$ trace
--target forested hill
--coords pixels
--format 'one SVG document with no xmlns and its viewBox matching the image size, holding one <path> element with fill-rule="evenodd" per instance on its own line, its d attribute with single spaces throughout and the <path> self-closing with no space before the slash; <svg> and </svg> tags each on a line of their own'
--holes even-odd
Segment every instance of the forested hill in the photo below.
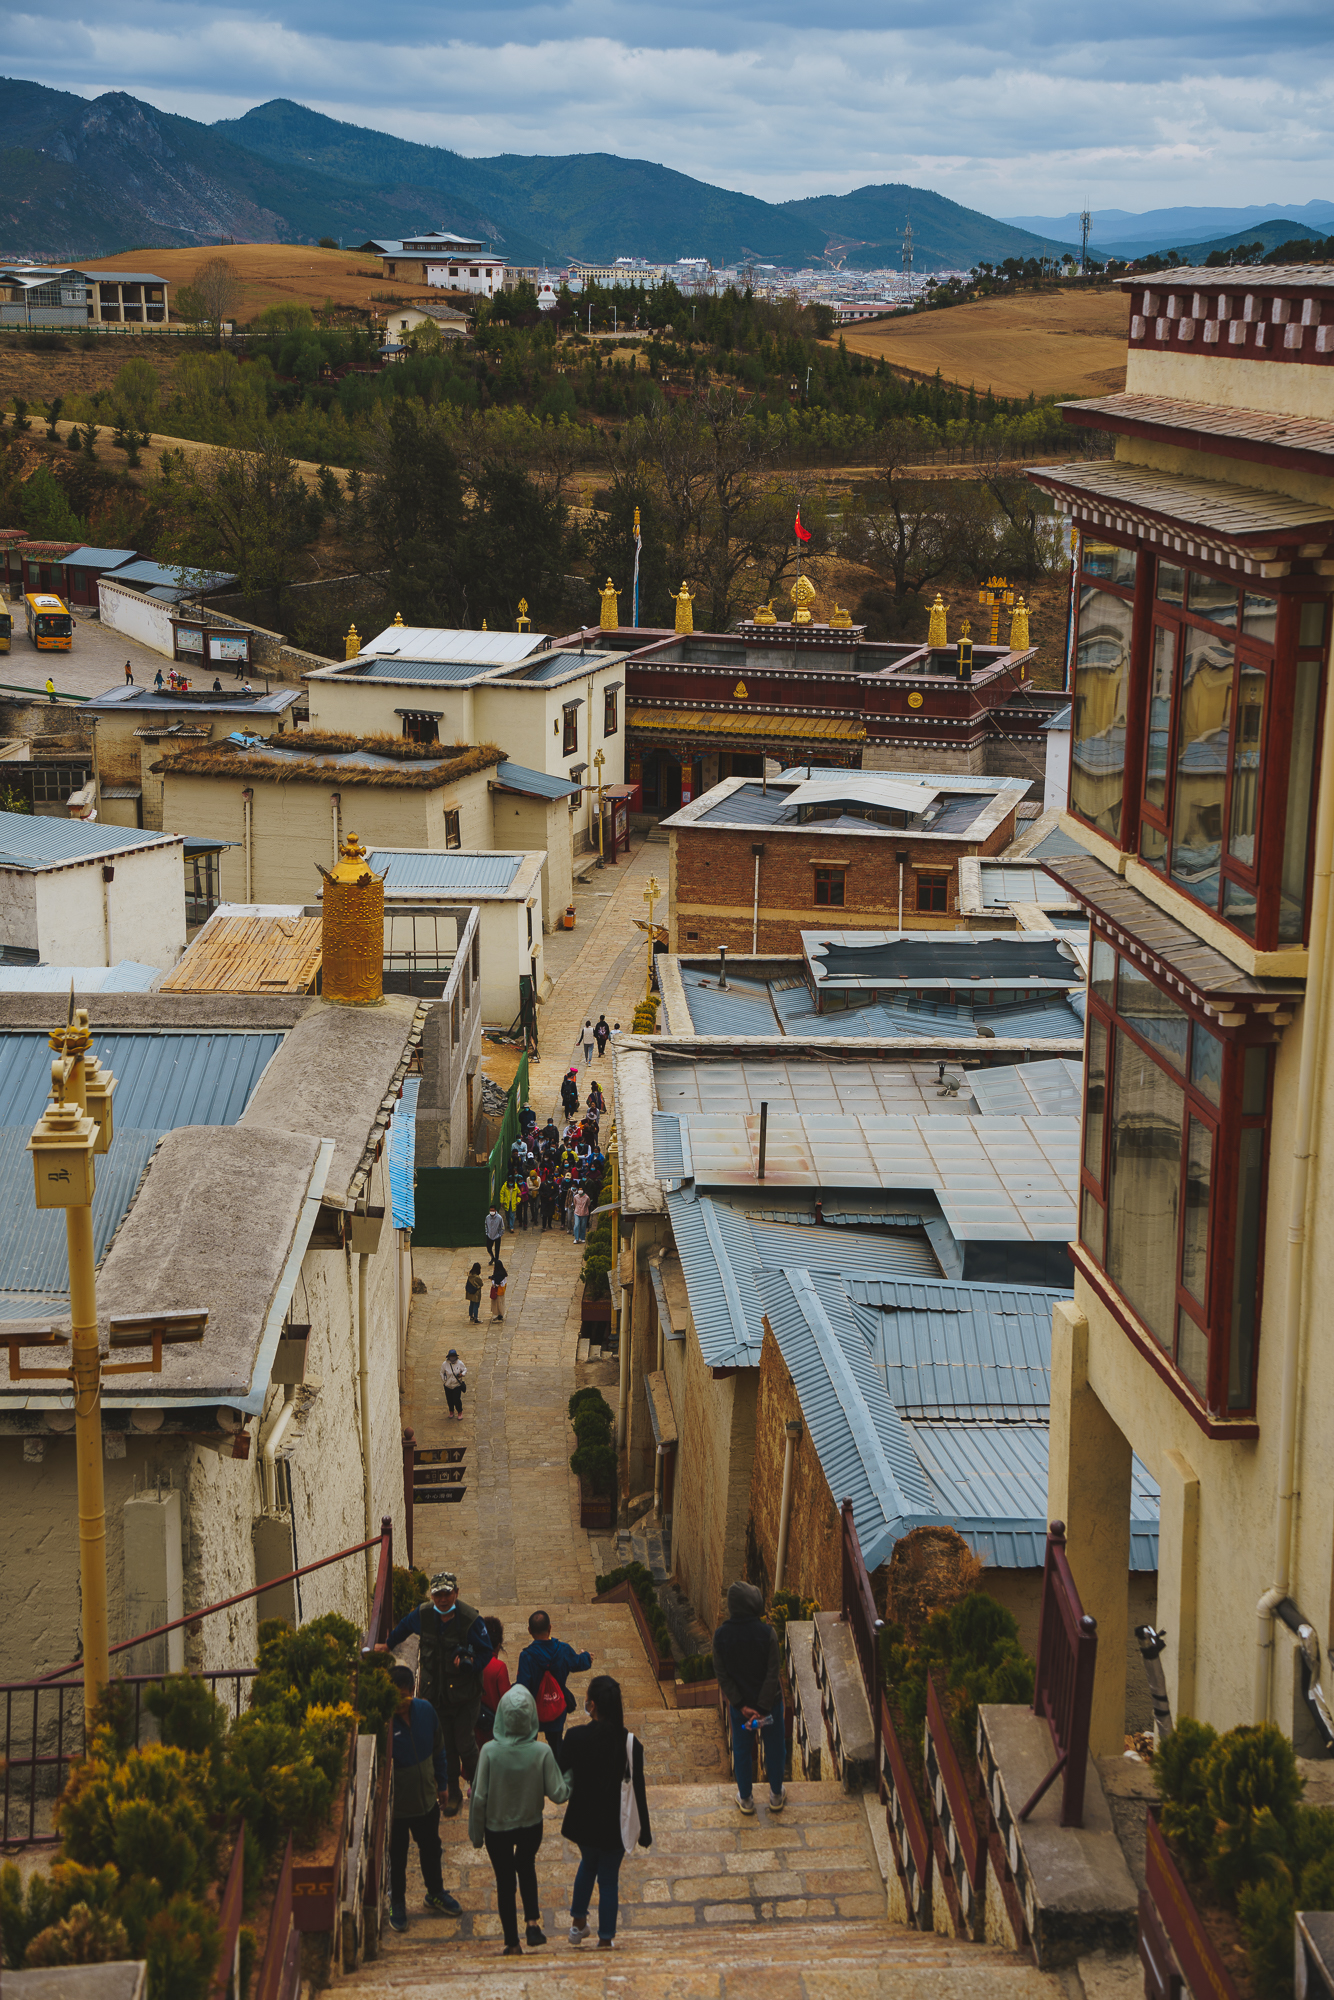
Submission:
<svg viewBox="0 0 1334 2000">
<path fill-rule="evenodd" d="M 92 257 L 126 249 L 238 240 L 312 241 L 326 234 L 347 242 L 435 227 L 484 234 L 512 263 L 531 264 L 638 254 L 658 261 L 690 256 L 801 265 L 832 255 L 852 266 L 897 265 L 904 223 L 911 215 L 917 269 L 966 268 L 975 262 L 1048 253 L 1057 245 L 921 189 L 893 185 L 775 204 L 691 178 L 655 163 L 603 153 L 472 158 L 335 120 L 281 98 L 211 126 L 163 112 L 120 91 L 89 100 L 24 79 L 0 79 L 0 239 L 11 253 L 48 257 Z"/>
</svg>

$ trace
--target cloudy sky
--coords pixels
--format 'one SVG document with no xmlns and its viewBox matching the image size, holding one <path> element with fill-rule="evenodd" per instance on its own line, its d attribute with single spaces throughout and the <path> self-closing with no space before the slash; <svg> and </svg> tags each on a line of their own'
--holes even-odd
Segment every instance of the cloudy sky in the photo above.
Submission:
<svg viewBox="0 0 1334 2000">
<path fill-rule="evenodd" d="M 725 0 L 649 0 L 635 8 L 602 0 L 404 0 L 382 11 L 359 0 L 247 0 L 203 8 L 191 0 L 54 0 L 40 12 L 0 6 L 0 60 L 6 70 L 91 97 L 115 87 L 201 120 L 234 115 L 273 96 L 290 96 L 335 116 L 467 153 L 608 151 L 653 159 L 704 179 L 774 200 L 894 179 L 930 187 L 994 214 L 1194 204 L 1293 203 L 1334 193 L 1334 9 L 1327 0 L 1074 0 L 1024 0 L 1003 9 L 974 0 Z"/>
</svg>

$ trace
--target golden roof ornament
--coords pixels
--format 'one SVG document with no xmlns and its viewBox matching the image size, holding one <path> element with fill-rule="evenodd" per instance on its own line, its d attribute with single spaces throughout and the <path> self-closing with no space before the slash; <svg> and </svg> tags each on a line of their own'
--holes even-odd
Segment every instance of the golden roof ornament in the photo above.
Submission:
<svg viewBox="0 0 1334 2000">
<path fill-rule="evenodd" d="M 599 594 L 601 602 L 600 623 L 600 630 L 613 631 L 619 629 L 618 593 L 609 577 Z"/>
<path fill-rule="evenodd" d="M 944 648 L 947 644 L 947 612 L 941 594 L 938 590 L 930 610 L 928 644 L 933 649 Z"/>
<path fill-rule="evenodd" d="M 773 599 L 770 599 L 767 603 L 755 611 L 752 622 L 756 625 L 767 626 L 774 626 L 778 621 L 773 606 Z"/>
<path fill-rule="evenodd" d="M 851 629 L 852 621 L 850 613 L 847 609 L 839 606 L 836 599 L 834 609 L 830 622 L 831 629 Z"/>
<path fill-rule="evenodd" d="M 526 632 L 530 629 L 530 621 L 527 615 L 528 609 L 528 601 L 524 598 L 520 598 L 518 606 L 518 614 L 515 629 L 521 633 Z"/>
<path fill-rule="evenodd" d="M 1029 627 L 1030 611 L 1021 594 L 1012 613 L 1009 638 L 1009 645 L 1011 652 L 1027 650 L 1030 645 Z"/>
<path fill-rule="evenodd" d="M 815 587 L 807 576 L 801 574 L 791 588 L 790 595 L 795 606 L 794 622 L 798 624 L 808 624 L 812 623 L 810 607 L 817 595 Z"/>
<path fill-rule="evenodd" d="M 694 594 L 687 589 L 687 582 L 683 580 L 680 591 L 672 596 L 676 606 L 675 621 L 675 631 L 679 634 L 693 634 L 693 607 Z"/>
<path fill-rule="evenodd" d="M 394 622 L 395 627 L 402 627 L 404 623 L 401 612 L 396 612 Z"/>
<path fill-rule="evenodd" d="M 350 661 L 355 659 L 359 656 L 361 644 L 360 637 L 354 624 L 351 624 L 345 638 L 345 661 Z"/>
</svg>

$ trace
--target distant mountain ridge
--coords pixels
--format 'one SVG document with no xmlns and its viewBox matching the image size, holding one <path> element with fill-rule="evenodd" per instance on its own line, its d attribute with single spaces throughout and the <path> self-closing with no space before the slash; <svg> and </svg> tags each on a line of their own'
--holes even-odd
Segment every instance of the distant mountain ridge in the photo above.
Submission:
<svg viewBox="0 0 1334 2000">
<path fill-rule="evenodd" d="M 1334 232 L 1334 200 L 1314 199 L 1303 204 L 1267 204 L 1238 207 L 1164 207 L 1137 214 L 1120 209 L 1091 211 L 1090 247 L 1100 257 L 1145 255 L 1171 248 L 1216 247 L 1220 241 L 1234 237 L 1238 242 L 1258 240 L 1263 224 L 1287 219 L 1299 226 L 1290 234 L 1326 236 Z M 1049 232 L 1080 242 L 1080 216 L 1073 212 L 1057 218 L 1032 215 L 1005 218 L 1011 225 L 1043 234 Z"/>
<path fill-rule="evenodd" d="M 309 242 L 326 233 L 348 243 L 436 226 L 483 235 L 511 262 L 527 265 L 639 255 L 662 262 L 693 254 L 724 263 L 814 264 L 828 259 L 855 268 L 898 266 L 904 223 L 911 217 L 916 269 L 966 268 L 981 258 L 1028 257 L 1062 247 L 925 190 L 891 184 L 776 204 L 697 180 L 652 162 L 599 153 L 552 157 L 511 155 L 475 159 L 335 120 L 281 98 L 210 126 L 168 113 L 119 91 L 90 100 L 24 79 L 0 79 L 0 252 L 48 257 L 106 256 L 131 247 L 185 247 L 228 239 Z"/>
</svg>

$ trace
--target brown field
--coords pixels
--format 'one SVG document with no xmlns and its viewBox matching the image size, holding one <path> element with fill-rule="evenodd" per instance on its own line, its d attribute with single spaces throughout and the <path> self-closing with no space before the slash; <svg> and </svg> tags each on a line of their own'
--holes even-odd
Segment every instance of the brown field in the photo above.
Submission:
<svg viewBox="0 0 1334 2000">
<path fill-rule="evenodd" d="M 1060 291 L 981 300 L 929 313 L 897 315 L 881 327 L 842 332 L 850 351 L 885 359 L 892 367 L 930 378 L 939 369 L 946 380 L 1008 397 L 1106 394 L 1124 389 L 1128 302 L 1120 292 L 1112 291 Z"/>
<path fill-rule="evenodd" d="M 190 281 L 205 263 L 220 256 L 235 266 L 242 280 L 242 301 L 237 318 L 244 323 L 270 305 L 297 302 L 318 310 L 329 299 L 339 306 L 368 310 L 372 292 L 399 291 L 405 295 L 416 288 L 398 287 L 382 278 L 373 260 L 350 251 L 330 251 L 302 245 L 264 244 L 234 244 L 186 249 L 142 249 L 84 264 L 81 269 L 147 269 L 166 279 L 173 292 Z"/>
</svg>

